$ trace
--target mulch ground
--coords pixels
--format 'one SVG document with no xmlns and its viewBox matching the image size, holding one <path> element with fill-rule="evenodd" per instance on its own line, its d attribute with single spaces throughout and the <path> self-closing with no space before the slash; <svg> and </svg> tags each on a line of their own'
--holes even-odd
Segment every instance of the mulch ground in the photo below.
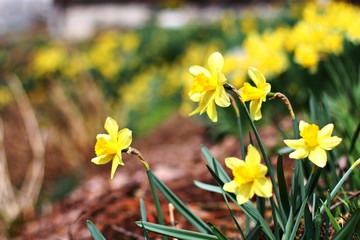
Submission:
<svg viewBox="0 0 360 240">
<path fill-rule="evenodd" d="M 101 168 L 100 172 L 88 174 L 86 178 L 67 198 L 44 209 L 41 214 L 28 221 L 16 230 L 17 236 L 13 239 L 92 239 L 86 225 L 86 220 L 91 220 L 99 229 L 107 239 L 143 239 L 143 232 L 135 225 L 135 221 L 140 220 L 139 198 L 143 199 L 147 209 L 148 221 L 156 223 L 156 214 L 144 169 L 137 157 L 124 154 L 125 167 L 119 167 L 114 179 L 110 182 L 110 165 Z M 225 157 L 233 156 L 240 157 L 239 144 L 235 137 L 229 136 L 218 142 L 211 142 L 207 140 L 207 128 L 192 118 L 186 118 L 179 116 L 174 116 L 167 121 L 154 132 L 133 142 L 132 146 L 141 151 L 154 173 L 194 211 L 203 220 L 211 222 L 226 232 L 234 239 L 238 238 L 233 222 L 221 195 L 201 190 L 194 185 L 193 181 L 197 180 L 208 183 L 215 183 L 206 167 L 200 149 L 201 144 L 207 146 L 215 157 L 222 163 Z M 268 127 L 260 132 L 265 144 L 272 146 L 277 135 L 274 127 Z M 175 210 L 176 228 L 193 229 Z M 160 194 L 160 199 L 166 223 L 170 225 L 168 202 Z M 236 211 L 241 222 L 243 218 L 240 211 Z M 287 169 L 291 172 L 291 166 Z M 150 236 L 156 238 L 155 234 Z"/>
</svg>

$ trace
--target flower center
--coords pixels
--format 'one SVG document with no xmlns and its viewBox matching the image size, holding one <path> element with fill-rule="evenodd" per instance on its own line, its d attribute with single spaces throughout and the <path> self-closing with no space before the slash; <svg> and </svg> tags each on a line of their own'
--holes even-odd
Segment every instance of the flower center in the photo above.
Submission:
<svg viewBox="0 0 360 240">
<path fill-rule="evenodd" d="M 97 156 L 104 155 L 109 155 L 116 154 L 118 149 L 116 144 L 115 143 L 105 139 L 105 138 L 102 137 L 98 139 L 95 146 L 95 152 Z"/>
<path fill-rule="evenodd" d="M 201 92 L 214 90 L 216 89 L 216 85 L 215 85 L 210 82 L 208 77 L 207 77 L 203 74 L 199 74 L 194 78 L 194 82 L 192 88 L 191 87 L 191 92 L 196 93 L 201 93 Z"/>
<path fill-rule="evenodd" d="M 306 142 L 310 147 L 314 147 L 318 145 L 318 136 L 319 128 L 317 125 L 313 124 L 307 126 L 305 126 L 303 132 L 300 134 Z"/>
<path fill-rule="evenodd" d="M 249 169 L 244 166 L 240 166 L 233 170 L 234 180 L 234 181 L 240 185 L 243 184 L 251 182 L 253 182 L 255 178 L 255 174 L 251 171 L 249 171 Z"/>
<path fill-rule="evenodd" d="M 241 96 L 243 100 L 243 101 L 247 102 L 245 101 L 257 100 L 263 98 L 265 94 L 265 91 L 263 90 L 250 85 L 249 83 L 244 83 L 244 85 L 241 89 Z"/>
</svg>

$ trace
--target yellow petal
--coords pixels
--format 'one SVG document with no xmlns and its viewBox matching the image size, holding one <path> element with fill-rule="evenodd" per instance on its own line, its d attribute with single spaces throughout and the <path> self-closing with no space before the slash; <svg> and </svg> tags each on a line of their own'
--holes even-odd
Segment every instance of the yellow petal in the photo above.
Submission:
<svg viewBox="0 0 360 240">
<path fill-rule="evenodd" d="M 320 140 L 326 138 L 331 137 L 331 135 L 333 131 L 334 125 L 332 124 L 328 124 L 322 128 L 318 133 L 318 139 Z"/>
<path fill-rule="evenodd" d="M 302 119 L 299 123 L 299 127 L 300 135 L 303 135 L 301 133 L 303 132 L 305 127 L 309 125 L 310 124 L 304 121 Z"/>
<path fill-rule="evenodd" d="M 301 139 L 292 140 L 290 139 L 284 140 L 284 143 L 291 148 L 296 149 L 301 148 L 305 146 L 305 140 L 301 138 Z"/>
<path fill-rule="evenodd" d="M 332 136 L 334 137 L 330 137 L 322 139 L 320 140 L 319 138 L 319 143 L 320 147 L 321 147 L 326 150 L 330 150 L 337 146 L 338 145 L 339 145 L 342 140 L 343 139 L 336 136 Z"/>
<path fill-rule="evenodd" d="M 123 161 L 122 160 L 121 151 L 119 151 L 115 156 L 112 162 L 111 173 L 111 178 L 112 180 L 114 175 L 116 171 L 116 170 L 119 165 L 124 165 Z"/>
<path fill-rule="evenodd" d="M 246 183 L 248 184 L 243 184 L 237 188 L 236 195 L 237 202 L 240 204 L 242 204 L 246 202 L 253 197 L 254 193 L 253 189 L 252 188 L 252 183 Z"/>
<path fill-rule="evenodd" d="M 250 144 L 248 147 L 247 152 L 248 150 L 246 157 L 245 156 L 245 161 L 247 165 L 250 164 L 258 166 L 259 165 L 261 161 L 261 157 L 259 153 L 256 148 L 252 145 Z"/>
<path fill-rule="evenodd" d="M 289 154 L 289 157 L 293 159 L 302 159 L 308 156 L 309 154 L 309 152 L 307 148 L 299 148 L 297 149 L 293 152 Z"/>
<path fill-rule="evenodd" d="M 223 86 L 217 88 L 215 94 L 216 94 L 215 101 L 218 106 L 223 107 L 228 107 L 230 104 L 230 99 Z"/>
<path fill-rule="evenodd" d="M 195 102 L 199 102 L 201 100 L 202 94 L 203 93 L 190 93 L 189 91 L 189 96 L 191 101 Z"/>
<path fill-rule="evenodd" d="M 111 138 L 112 139 L 114 140 L 112 141 L 116 141 L 117 137 L 118 129 L 119 128 L 117 122 L 113 119 L 111 117 L 107 117 L 107 119 L 106 119 L 104 127 L 109 134 Z"/>
<path fill-rule="evenodd" d="M 213 101 L 209 102 L 209 103 L 207 107 L 207 114 L 211 120 L 211 121 L 216 122 L 217 122 L 218 118 L 217 117 L 217 113 L 216 106 L 214 101 Z"/>
<path fill-rule="evenodd" d="M 229 192 L 234 193 L 236 192 L 236 188 L 238 187 L 237 183 L 234 181 L 230 181 L 232 182 L 225 183 L 223 186 L 223 190 Z"/>
<path fill-rule="evenodd" d="M 220 71 L 221 73 L 224 64 L 224 60 L 222 54 L 218 52 L 215 52 L 209 56 L 208 60 L 208 64 L 210 71 L 213 76 L 217 76 Z"/>
<path fill-rule="evenodd" d="M 257 70 L 256 68 L 252 67 L 250 67 L 248 71 L 248 74 L 250 78 L 255 84 L 258 88 L 259 87 L 265 84 L 266 82 L 266 80 L 262 73 Z"/>
<path fill-rule="evenodd" d="M 97 134 L 96 138 L 97 140 L 101 138 L 103 138 L 108 141 L 111 141 L 111 138 L 109 134 Z"/>
<path fill-rule="evenodd" d="M 130 145 L 132 141 L 132 131 L 127 128 L 124 128 L 118 132 L 118 136 L 117 140 L 118 142 L 118 146 L 121 150 L 123 149 L 127 149 Z"/>
<path fill-rule="evenodd" d="M 241 166 L 244 166 L 245 164 L 245 162 L 244 161 L 234 157 L 230 157 L 225 159 L 225 164 L 229 169 L 233 170 Z"/>
<path fill-rule="evenodd" d="M 327 158 L 326 151 L 320 147 L 317 147 L 311 151 L 308 157 L 310 161 L 311 161 L 317 166 L 321 168 L 323 168 L 326 164 L 327 162 Z"/>
<path fill-rule="evenodd" d="M 105 164 L 111 161 L 114 156 L 115 155 L 102 155 L 98 156 L 94 158 L 91 159 L 91 163 L 92 162 L 95 164 L 100 165 Z"/>
<path fill-rule="evenodd" d="M 270 198 L 272 195 L 272 185 L 270 181 L 264 177 L 262 178 L 258 178 L 254 180 L 254 182 L 253 186 L 255 194 L 261 197 L 268 198 Z"/>
<path fill-rule="evenodd" d="M 101 137 L 97 139 L 95 146 L 95 152 L 97 156 L 104 155 L 111 155 L 116 153 L 117 151 L 117 146 L 115 142 L 108 140 L 107 140 L 104 138 Z"/>
<path fill-rule="evenodd" d="M 202 74 L 208 78 L 211 78 L 211 73 L 205 68 L 200 66 L 194 65 L 196 66 L 192 66 L 189 68 L 189 72 L 194 76 L 196 76 Z"/>
<path fill-rule="evenodd" d="M 262 103 L 262 101 L 260 100 L 254 100 L 250 102 L 250 114 L 253 120 L 260 120 L 262 117 L 261 109 Z"/>
</svg>

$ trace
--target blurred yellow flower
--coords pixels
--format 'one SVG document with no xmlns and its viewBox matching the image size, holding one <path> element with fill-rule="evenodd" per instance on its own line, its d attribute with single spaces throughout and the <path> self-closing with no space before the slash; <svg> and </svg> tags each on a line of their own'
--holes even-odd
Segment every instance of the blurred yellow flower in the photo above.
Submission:
<svg viewBox="0 0 360 240">
<path fill-rule="evenodd" d="M 52 45 L 54 46 L 49 46 L 38 49 L 35 52 L 32 60 L 31 69 L 36 76 L 39 77 L 47 74 L 51 74 L 61 70 L 64 66 L 67 60 L 67 51 L 64 46 L 58 45 Z"/>
<path fill-rule="evenodd" d="M 311 68 L 315 70 L 320 60 L 319 54 L 315 47 L 314 47 L 311 45 L 298 45 L 300 46 L 296 47 L 294 55 L 295 61 L 301 65 L 306 68 Z"/>
<path fill-rule="evenodd" d="M 295 150 L 294 152 L 290 153 L 289 157 L 295 159 L 302 159 L 307 157 L 317 166 L 322 168 L 326 165 L 327 161 L 327 157 L 326 150 L 330 150 L 337 146 L 343 140 L 336 136 L 331 136 L 334 126 L 333 124 L 328 124 L 320 130 L 318 126 L 314 124 L 310 124 L 304 121 L 300 121 L 299 125 L 300 135 L 302 138 L 295 140 L 284 140 L 284 143 Z"/>
<path fill-rule="evenodd" d="M 218 52 L 214 52 L 208 59 L 209 70 L 203 67 L 199 66 L 191 66 L 189 69 L 190 73 L 194 76 L 194 80 L 192 88 L 190 89 L 189 96 L 191 100 L 195 102 L 199 102 L 199 106 L 189 115 L 200 113 L 201 114 L 206 111 L 208 116 L 213 122 L 217 122 L 217 112 L 215 104 L 222 107 L 227 107 L 230 105 L 230 101 L 229 97 L 226 92 L 223 85 L 226 83 L 226 79 L 223 73 L 221 72 L 224 64 L 224 60 L 222 55 Z"/>
<path fill-rule="evenodd" d="M 245 158 L 245 161 L 234 157 L 226 158 L 225 161 L 226 166 L 231 169 L 234 176 L 234 180 L 224 184 L 223 189 L 228 192 L 235 193 L 236 195 L 236 199 L 239 204 L 243 204 L 253 197 L 255 194 L 261 197 L 268 198 L 272 197 L 272 185 L 270 181 L 265 176 L 268 170 L 266 166 L 261 164 L 261 159 L 259 153 L 254 146 L 250 145 L 248 147 L 248 152 Z"/>
<path fill-rule="evenodd" d="M 112 160 L 111 179 L 112 179 L 116 170 L 119 165 L 124 165 L 122 158 L 122 151 L 128 149 L 132 141 L 132 131 L 126 128 L 122 129 L 123 130 L 118 131 L 119 127 L 116 121 L 110 117 L 108 117 L 105 122 L 104 127 L 109 134 L 97 134 L 97 141 L 95 145 L 95 152 L 97 157 L 93 158 L 91 161 L 97 165 L 106 164 Z"/>
<path fill-rule="evenodd" d="M 251 101 L 250 104 L 250 114 L 253 120 L 260 120 L 262 117 L 261 110 L 262 102 L 265 102 L 267 94 L 271 91 L 271 86 L 268 82 L 267 84 L 265 77 L 255 68 L 251 67 L 248 71 L 248 74 L 252 81 L 255 83 L 256 87 L 250 85 L 248 82 L 244 83 L 243 87 L 239 90 L 240 92 L 241 97 L 244 102 Z"/>
</svg>

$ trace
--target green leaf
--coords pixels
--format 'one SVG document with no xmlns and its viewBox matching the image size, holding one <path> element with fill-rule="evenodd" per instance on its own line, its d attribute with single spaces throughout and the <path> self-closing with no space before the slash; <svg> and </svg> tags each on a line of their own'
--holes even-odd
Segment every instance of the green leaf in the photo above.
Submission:
<svg viewBox="0 0 360 240">
<path fill-rule="evenodd" d="M 153 177 L 155 183 L 159 190 L 169 202 L 173 204 L 174 206 L 179 212 L 181 214 L 197 229 L 202 232 L 206 232 L 210 234 L 212 233 L 211 229 L 209 228 L 207 224 L 192 212 L 175 194 L 159 179 L 151 172 L 150 173 Z"/>
<path fill-rule="evenodd" d="M 283 164 L 283 159 L 281 155 L 279 155 L 277 161 L 277 172 L 278 184 L 280 195 L 280 199 L 282 203 L 285 213 L 287 217 L 289 216 L 290 208 L 289 197 L 285 179 Z"/>
<path fill-rule="evenodd" d="M 260 225 L 257 225 L 252 232 L 249 233 L 244 240 L 256 240 L 260 238 L 261 234 L 261 229 Z"/>
<path fill-rule="evenodd" d="M 221 180 L 222 182 L 227 183 L 225 182 L 230 182 L 231 179 L 221 165 L 210 152 L 205 146 L 202 146 L 201 149 L 203 155 L 208 164 L 208 165 L 218 176 Z"/>
<path fill-rule="evenodd" d="M 241 235 L 242 239 L 246 238 L 245 237 L 240 225 L 237 220 L 234 213 L 231 208 L 227 199 L 226 194 L 227 193 L 223 192 L 223 197 L 225 201 L 229 211 L 235 223 L 237 228 L 239 231 Z"/>
<path fill-rule="evenodd" d="M 328 207 L 325 205 L 324 204 L 325 211 L 327 215 L 328 216 L 330 221 L 333 226 L 335 231 L 338 232 L 339 232 L 341 228 L 340 227 L 340 226 L 335 218 Z"/>
<path fill-rule="evenodd" d="M 140 198 L 140 205 L 141 217 L 142 221 L 145 221 L 146 223 L 147 219 L 146 210 L 144 202 L 142 198 Z M 147 231 L 144 229 L 143 228 L 145 238 L 146 240 L 150 240 L 150 236 L 149 238 Z"/>
<path fill-rule="evenodd" d="M 187 230 L 179 229 L 171 227 L 158 224 L 150 223 L 148 222 L 138 221 L 136 222 L 135 222 L 138 226 L 143 228 L 147 230 L 148 231 L 160 234 L 166 236 L 181 239 L 193 239 L 204 240 L 208 240 L 219 239 L 214 235 L 210 235 L 210 234 L 191 231 Z"/>
<path fill-rule="evenodd" d="M 141 217 L 142 221 L 147 221 L 146 209 L 145 206 L 144 202 L 142 198 L 140 198 L 140 205 Z"/>
<path fill-rule="evenodd" d="M 349 149 L 349 154 L 351 154 L 355 147 L 355 145 L 356 141 L 360 134 L 360 121 L 357 127 L 351 140 L 350 151 Z M 360 74 L 359 75 L 360 77 Z"/>
<path fill-rule="evenodd" d="M 222 189 L 218 186 L 213 185 L 200 182 L 200 181 L 195 180 L 194 183 L 196 186 L 204 190 L 217 193 L 223 193 Z"/>
<path fill-rule="evenodd" d="M 105 238 L 93 223 L 89 220 L 87 220 L 87 226 L 91 234 L 94 239 L 95 240 L 106 240 Z"/>
<path fill-rule="evenodd" d="M 305 222 L 305 238 L 306 240 L 310 240 L 314 239 L 315 232 L 313 220 L 312 222 L 312 216 L 308 206 L 306 206 L 304 210 Z"/>
<path fill-rule="evenodd" d="M 350 220 L 347 221 L 345 225 L 337 234 L 333 239 L 334 240 L 340 240 L 347 239 L 351 239 L 351 237 L 354 233 L 356 231 L 360 228 L 360 209 L 359 209 L 351 216 Z"/>
<path fill-rule="evenodd" d="M 226 235 L 219 230 L 216 226 L 209 222 L 208 223 L 208 224 L 212 230 L 214 234 L 218 237 L 219 240 L 229 240 Z"/>
</svg>

